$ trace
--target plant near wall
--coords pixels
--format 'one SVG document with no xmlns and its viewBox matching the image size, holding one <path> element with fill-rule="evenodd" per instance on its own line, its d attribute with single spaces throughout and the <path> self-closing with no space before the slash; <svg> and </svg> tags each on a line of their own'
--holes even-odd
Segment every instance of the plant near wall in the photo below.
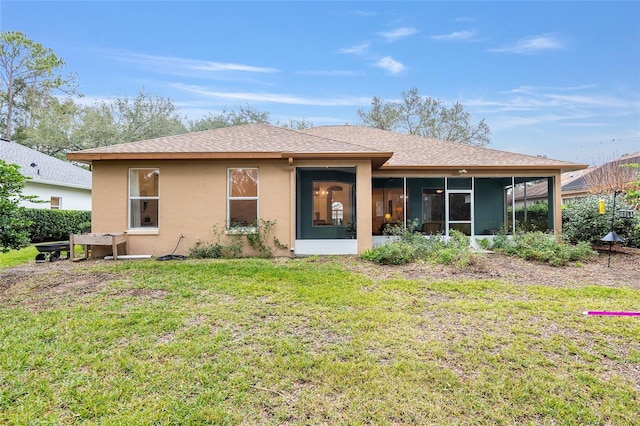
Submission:
<svg viewBox="0 0 640 426">
<path fill-rule="evenodd" d="M 389 228 L 389 233 L 395 238 L 383 245 L 367 250 L 361 255 L 362 259 L 382 264 L 398 265 L 420 261 L 427 261 L 439 264 L 448 264 L 463 267 L 475 264 L 478 256 L 471 251 L 469 237 L 458 231 L 452 229 L 448 238 L 444 238 L 440 236 L 425 236 L 414 231 L 417 222 L 410 222 L 406 228 L 395 226 Z"/>
<path fill-rule="evenodd" d="M 233 229 L 234 232 L 222 231 L 218 230 L 218 225 L 213 225 L 213 233 L 215 237 L 215 243 L 206 243 L 198 242 L 195 246 L 190 249 L 190 256 L 198 258 L 239 258 L 245 256 L 245 249 L 247 245 L 255 251 L 256 257 L 265 258 L 272 258 L 276 249 L 286 250 L 288 247 L 280 242 L 276 237 L 271 238 L 271 234 L 276 224 L 276 220 L 271 220 L 259 219 L 250 230 L 248 229 L 238 233 L 238 228 Z"/>
</svg>

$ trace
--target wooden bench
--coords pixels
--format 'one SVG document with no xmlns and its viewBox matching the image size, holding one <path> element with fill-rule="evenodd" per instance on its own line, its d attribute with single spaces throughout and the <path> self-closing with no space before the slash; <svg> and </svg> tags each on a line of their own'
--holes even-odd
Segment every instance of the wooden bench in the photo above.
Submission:
<svg viewBox="0 0 640 426">
<path fill-rule="evenodd" d="M 86 259 L 90 257 L 89 253 L 90 247 L 95 245 L 104 246 L 111 246 L 113 253 L 113 259 L 117 261 L 118 253 L 118 244 L 124 244 L 124 254 L 127 254 L 127 235 L 124 233 L 89 233 L 87 234 L 74 234 L 70 235 L 69 243 L 70 245 L 70 259 L 74 261 Z M 74 254 L 74 244 L 84 245 L 84 257 L 76 258 Z"/>
</svg>

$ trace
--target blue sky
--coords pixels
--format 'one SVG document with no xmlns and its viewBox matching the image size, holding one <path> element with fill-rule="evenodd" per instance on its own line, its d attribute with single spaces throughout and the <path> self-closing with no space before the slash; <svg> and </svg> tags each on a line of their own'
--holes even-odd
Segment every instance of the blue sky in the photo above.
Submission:
<svg viewBox="0 0 640 426">
<path fill-rule="evenodd" d="M 640 151 L 640 2 L 287 2 L 176 2 L 12 1 L 0 0 L 0 30 L 16 30 L 52 49 L 67 62 L 67 71 L 78 73 L 79 90 L 86 102 L 118 96 L 135 96 L 143 87 L 149 94 L 172 98 L 182 116 L 196 119 L 207 113 L 248 105 L 270 113 L 272 121 L 303 117 L 316 124 L 358 124 L 357 109 L 367 108 L 375 95 L 387 100 L 399 99 L 401 92 L 417 86 L 421 94 L 464 105 L 476 121 L 484 118 L 492 130 L 492 148 L 589 164 L 600 163 L 626 153 Z"/>
</svg>

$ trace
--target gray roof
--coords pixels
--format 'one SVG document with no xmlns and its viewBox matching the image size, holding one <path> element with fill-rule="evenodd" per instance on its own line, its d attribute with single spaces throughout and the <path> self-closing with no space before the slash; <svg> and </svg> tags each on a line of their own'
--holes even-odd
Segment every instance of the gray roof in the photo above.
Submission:
<svg viewBox="0 0 640 426">
<path fill-rule="evenodd" d="M 20 166 L 20 173 L 24 176 L 31 178 L 30 181 L 45 184 L 86 189 L 91 189 L 92 181 L 91 172 L 68 162 L 58 159 L 11 141 L 0 138 L 0 159 L 8 163 L 16 164 Z"/>
<path fill-rule="evenodd" d="M 375 149 L 394 152 L 386 167 L 474 167 L 495 168 L 512 167 L 559 168 L 565 170 L 574 170 L 586 167 L 584 165 L 537 156 L 533 156 L 439 140 L 415 135 L 402 134 L 370 127 L 347 125 L 322 126 L 301 130 L 306 133 L 360 145 Z"/>
<path fill-rule="evenodd" d="M 375 161 L 371 164 L 380 170 L 398 168 L 448 168 L 452 169 L 471 168 L 495 170 L 500 169 L 559 169 L 565 171 L 586 168 L 586 165 L 508 152 L 403 134 L 363 126 L 323 126 L 296 131 L 265 124 L 248 124 L 237 126 L 164 137 L 148 140 L 89 149 L 68 154 L 66 158 L 83 161 L 138 159 L 194 159 L 213 158 L 226 159 L 249 158 L 310 158 L 314 155 L 319 158 L 361 158 L 368 157 Z"/>
</svg>

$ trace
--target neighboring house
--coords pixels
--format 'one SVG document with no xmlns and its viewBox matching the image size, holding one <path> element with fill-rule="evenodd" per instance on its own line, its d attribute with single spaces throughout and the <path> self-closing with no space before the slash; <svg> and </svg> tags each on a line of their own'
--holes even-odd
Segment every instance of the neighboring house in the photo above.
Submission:
<svg viewBox="0 0 640 426">
<path fill-rule="evenodd" d="M 614 187 L 619 190 L 626 186 L 630 182 L 635 181 L 638 171 L 634 169 L 623 167 L 627 164 L 640 164 L 640 152 L 635 152 L 598 166 L 576 171 L 566 172 L 561 175 L 561 182 L 562 202 L 566 203 L 593 194 L 604 192 L 612 192 Z M 520 207 L 538 202 L 547 200 L 547 183 L 536 183 L 525 188 L 521 186 L 515 191 L 515 207 Z"/>
<path fill-rule="evenodd" d="M 177 252 L 185 253 L 198 242 L 214 241 L 213 226 L 230 233 L 251 231 L 259 219 L 276 221 L 272 234 L 295 255 L 326 254 L 355 254 L 382 242 L 386 237 L 381 234 L 386 224 L 416 223 L 425 234 L 439 233 L 447 235 L 451 228 L 472 236 L 490 235 L 500 228 L 513 226 L 513 218 L 507 213 L 508 195 L 513 185 L 543 179 L 550 190 L 549 229 L 561 230 L 560 178 L 561 172 L 583 169 L 584 165 L 447 142 L 360 126 L 324 126 L 298 131 L 261 124 L 250 124 L 85 150 L 68 154 L 69 159 L 91 163 L 93 172 L 93 204 L 92 231 L 99 233 L 127 232 L 129 253 L 160 255 L 171 252 L 180 238 L 185 237 Z M 348 231 L 355 223 L 358 237 L 353 238 Z"/>
<path fill-rule="evenodd" d="M 37 196 L 41 203 L 36 203 L 28 201 L 22 201 L 19 205 L 30 208 L 74 210 L 91 210 L 91 172 L 68 162 L 55 158 L 6 139 L 0 139 L 0 159 L 6 162 L 19 165 L 21 174 L 28 178 L 22 191 L 23 195 L 30 195 Z"/>
</svg>

